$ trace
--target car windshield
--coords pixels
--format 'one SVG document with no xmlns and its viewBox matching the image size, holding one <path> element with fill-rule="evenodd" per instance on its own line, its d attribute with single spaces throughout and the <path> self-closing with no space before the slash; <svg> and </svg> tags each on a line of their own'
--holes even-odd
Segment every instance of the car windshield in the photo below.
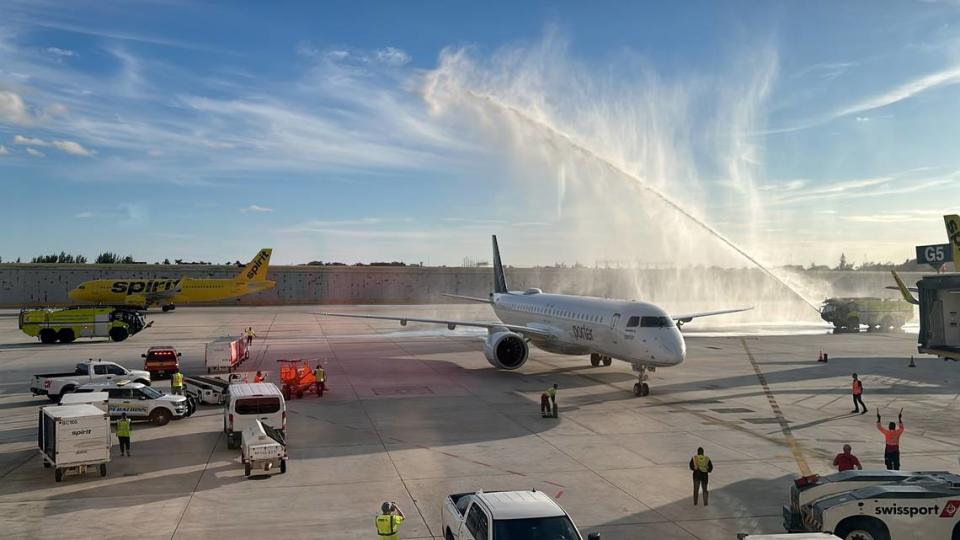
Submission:
<svg viewBox="0 0 960 540">
<path fill-rule="evenodd" d="M 565 516 L 551 517 L 505 520 L 494 520 L 493 540 L 582 540 L 569 518 Z"/>
<path fill-rule="evenodd" d="M 145 386 L 140 389 L 143 395 L 144 395 L 151 399 L 157 399 L 163 396 L 162 392 L 161 392 L 154 388 L 147 386 Z"/>
</svg>

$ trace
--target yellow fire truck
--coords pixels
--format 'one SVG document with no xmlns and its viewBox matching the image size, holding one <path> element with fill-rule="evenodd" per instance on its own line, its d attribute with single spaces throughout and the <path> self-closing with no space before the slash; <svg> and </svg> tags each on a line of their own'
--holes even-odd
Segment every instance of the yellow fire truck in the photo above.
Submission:
<svg viewBox="0 0 960 540">
<path fill-rule="evenodd" d="M 38 337 L 42 343 L 48 344 L 58 342 L 69 343 L 80 337 L 107 337 L 116 342 L 122 341 L 148 327 L 141 312 L 134 309 L 108 306 L 88 307 L 79 306 L 66 308 L 30 308 L 21 310 L 19 316 L 19 328 L 26 334 L 32 337 Z"/>
</svg>

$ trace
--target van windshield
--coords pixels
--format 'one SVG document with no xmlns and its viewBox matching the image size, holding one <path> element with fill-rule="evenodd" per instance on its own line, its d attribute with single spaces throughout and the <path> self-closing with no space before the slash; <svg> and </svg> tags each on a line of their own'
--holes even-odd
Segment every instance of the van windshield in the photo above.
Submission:
<svg viewBox="0 0 960 540">
<path fill-rule="evenodd" d="M 247 398 L 237 399 L 235 408 L 236 413 L 241 415 L 254 414 L 269 414 L 279 412 L 281 408 L 280 398 L 276 397 L 259 397 L 255 398 Z"/>
<path fill-rule="evenodd" d="M 582 540 L 568 516 L 557 516 L 553 517 L 501 520 L 494 520 L 493 540 Z"/>
</svg>

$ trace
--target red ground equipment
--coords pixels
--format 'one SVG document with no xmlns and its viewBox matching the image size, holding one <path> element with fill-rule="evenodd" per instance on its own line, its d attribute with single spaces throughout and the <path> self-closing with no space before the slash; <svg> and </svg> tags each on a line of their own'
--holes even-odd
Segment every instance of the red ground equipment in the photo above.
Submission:
<svg viewBox="0 0 960 540">
<path fill-rule="evenodd" d="M 312 369 L 306 360 L 277 360 L 280 365 L 280 380 L 282 384 L 281 390 L 285 399 L 289 400 L 291 397 L 302 398 L 305 393 L 312 392 L 316 393 L 316 378 Z"/>
</svg>

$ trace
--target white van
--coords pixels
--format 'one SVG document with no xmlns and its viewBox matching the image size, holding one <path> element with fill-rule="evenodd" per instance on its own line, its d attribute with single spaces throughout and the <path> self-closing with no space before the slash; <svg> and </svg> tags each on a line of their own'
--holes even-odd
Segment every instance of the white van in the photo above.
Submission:
<svg viewBox="0 0 960 540">
<path fill-rule="evenodd" d="M 239 447 L 242 434 L 246 427 L 258 420 L 284 433 L 286 425 L 286 414 L 285 401 L 279 388 L 272 383 L 230 384 L 228 391 L 228 395 L 224 402 L 224 431 L 227 435 L 228 448 L 235 449 Z"/>
</svg>

